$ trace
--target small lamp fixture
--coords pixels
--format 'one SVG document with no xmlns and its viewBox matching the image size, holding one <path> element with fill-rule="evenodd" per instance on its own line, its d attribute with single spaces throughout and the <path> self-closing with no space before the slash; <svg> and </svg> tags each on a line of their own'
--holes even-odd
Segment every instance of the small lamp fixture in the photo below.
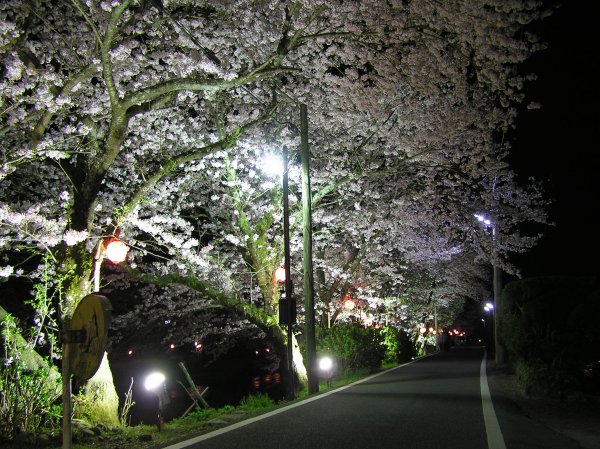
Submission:
<svg viewBox="0 0 600 449">
<path fill-rule="evenodd" d="M 356 304 L 352 299 L 348 299 L 344 301 L 344 308 L 349 311 L 353 310 L 356 305 Z"/>
<path fill-rule="evenodd" d="M 120 263 L 126 260 L 129 247 L 122 241 L 116 237 L 111 237 L 105 244 L 105 255 L 107 259 L 116 264 Z"/>
<path fill-rule="evenodd" d="M 333 361 L 331 357 L 325 356 L 319 359 L 319 369 L 323 372 L 328 387 L 331 386 L 332 377 L 333 371 Z"/>
<path fill-rule="evenodd" d="M 163 430 L 164 426 L 164 411 L 167 405 L 170 401 L 167 395 L 165 383 L 165 375 L 159 372 L 153 372 L 147 376 L 144 382 L 144 386 L 147 390 L 156 394 L 158 398 L 157 426 L 159 432 Z"/>
<path fill-rule="evenodd" d="M 275 277 L 276 281 L 278 284 L 282 284 L 285 282 L 286 278 L 286 274 L 285 269 L 283 266 L 279 266 L 276 270 L 275 273 Z"/>
</svg>

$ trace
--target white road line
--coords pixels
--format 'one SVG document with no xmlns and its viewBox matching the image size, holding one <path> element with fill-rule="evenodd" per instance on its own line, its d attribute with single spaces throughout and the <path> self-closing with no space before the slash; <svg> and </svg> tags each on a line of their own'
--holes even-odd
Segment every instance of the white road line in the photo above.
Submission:
<svg viewBox="0 0 600 449">
<path fill-rule="evenodd" d="M 493 405 L 487 379 L 486 368 L 487 351 L 485 350 L 480 368 L 480 386 L 484 421 L 487 437 L 488 449 L 506 449 L 506 447 Z"/>
<path fill-rule="evenodd" d="M 362 383 L 379 376 L 389 371 L 397 369 L 406 366 L 424 358 L 420 357 L 412 361 L 381 372 L 342 387 L 306 399 L 272 411 L 228 426 L 169 446 L 162 449 L 182 449 L 197 443 L 248 425 L 275 415 L 326 397 L 330 395 L 344 390 L 358 384 Z"/>
</svg>

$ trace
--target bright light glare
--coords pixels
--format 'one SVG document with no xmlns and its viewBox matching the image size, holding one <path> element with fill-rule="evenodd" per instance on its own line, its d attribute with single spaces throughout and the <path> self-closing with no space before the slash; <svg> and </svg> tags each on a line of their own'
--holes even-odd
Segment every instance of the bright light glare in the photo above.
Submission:
<svg viewBox="0 0 600 449">
<path fill-rule="evenodd" d="M 349 299 L 344 302 L 344 308 L 349 311 L 353 310 L 356 304 L 355 303 L 353 300 Z"/>
<path fill-rule="evenodd" d="M 324 357 L 319 360 L 319 368 L 323 371 L 328 371 L 332 368 L 333 364 L 332 358 L 328 357 Z"/>
<path fill-rule="evenodd" d="M 276 282 L 281 283 L 285 282 L 286 276 L 285 268 L 280 266 L 280 267 L 277 268 L 275 272 L 275 276 Z"/>
<path fill-rule="evenodd" d="M 284 170 L 282 158 L 278 156 L 273 154 L 269 154 L 264 157 L 262 164 L 262 169 L 265 174 L 269 176 L 282 176 Z"/>
<path fill-rule="evenodd" d="M 129 248 L 125 243 L 117 239 L 112 239 L 108 244 L 106 248 L 106 256 L 111 262 L 115 263 L 119 263 L 125 261 L 126 259 Z"/>
<path fill-rule="evenodd" d="M 157 372 L 153 372 L 147 376 L 144 383 L 144 387 L 149 391 L 155 390 L 159 387 L 164 384 L 165 380 L 164 374 Z"/>
<path fill-rule="evenodd" d="M 483 223 L 487 226 L 489 226 L 492 224 L 491 220 L 485 217 L 484 215 L 480 214 L 474 214 L 474 216 L 478 221 Z"/>
</svg>

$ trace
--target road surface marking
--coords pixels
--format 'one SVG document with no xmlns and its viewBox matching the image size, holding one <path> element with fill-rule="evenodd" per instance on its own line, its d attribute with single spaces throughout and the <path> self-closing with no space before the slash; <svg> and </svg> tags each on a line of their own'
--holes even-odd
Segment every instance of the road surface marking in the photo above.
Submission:
<svg viewBox="0 0 600 449">
<path fill-rule="evenodd" d="M 214 431 L 162 448 L 165 449 L 182 449 L 203 441 L 228 432 L 248 425 L 275 415 L 326 397 L 330 395 L 344 390 L 358 384 L 368 381 L 385 373 L 409 365 L 425 357 L 421 357 L 393 368 L 380 372 L 347 385 L 303 400 L 258 416 L 244 420 Z"/>
<path fill-rule="evenodd" d="M 488 449 L 506 449 L 504 440 L 497 418 L 493 405 L 487 379 L 486 368 L 487 351 L 484 351 L 484 353 L 480 369 L 480 382 L 482 405 L 485 426 L 488 444 Z"/>
</svg>

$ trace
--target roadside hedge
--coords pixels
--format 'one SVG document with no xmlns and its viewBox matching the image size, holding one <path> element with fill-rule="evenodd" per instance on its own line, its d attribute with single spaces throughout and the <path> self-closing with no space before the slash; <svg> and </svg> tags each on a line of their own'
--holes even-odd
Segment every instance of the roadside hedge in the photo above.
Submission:
<svg viewBox="0 0 600 449">
<path fill-rule="evenodd" d="M 317 351 L 322 354 L 327 354 L 335 358 L 338 366 L 344 371 L 354 371 L 364 369 L 373 371 L 381 367 L 382 362 L 398 363 L 409 360 L 415 355 L 414 343 L 404 332 L 393 327 L 364 327 L 357 323 L 342 323 L 327 329 L 319 329 Z"/>
<path fill-rule="evenodd" d="M 538 391 L 542 393 L 560 393 L 579 386 L 583 379 L 584 368 L 589 364 L 600 360 L 600 328 L 597 323 L 600 312 L 600 286 L 597 279 L 584 277 L 538 277 L 511 282 L 504 287 L 498 312 L 498 334 L 510 362 L 516 367 L 525 388 L 529 392 Z"/>
</svg>

